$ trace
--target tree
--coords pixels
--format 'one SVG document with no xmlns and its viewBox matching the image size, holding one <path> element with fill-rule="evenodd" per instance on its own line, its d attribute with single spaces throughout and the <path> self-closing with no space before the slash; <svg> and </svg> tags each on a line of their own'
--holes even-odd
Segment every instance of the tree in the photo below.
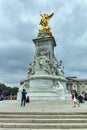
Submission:
<svg viewBox="0 0 87 130">
<path fill-rule="evenodd" d="M 5 84 L 0 83 L 0 95 L 7 96 L 12 95 L 14 95 L 12 96 L 17 95 L 18 89 L 17 87 L 13 87 L 13 88 L 5 85 Z"/>
</svg>

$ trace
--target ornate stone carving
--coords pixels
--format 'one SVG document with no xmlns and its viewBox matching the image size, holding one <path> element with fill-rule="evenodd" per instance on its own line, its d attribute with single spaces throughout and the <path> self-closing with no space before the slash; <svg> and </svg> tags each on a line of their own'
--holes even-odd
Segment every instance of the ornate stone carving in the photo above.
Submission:
<svg viewBox="0 0 87 130">
<path fill-rule="evenodd" d="M 62 65 L 62 61 L 60 61 L 58 65 L 58 74 L 60 75 L 64 75 L 64 66 Z"/>
<path fill-rule="evenodd" d="M 35 62 L 34 60 L 32 64 L 29 64 L 28 73 L 27 71 L 28 75 L 32 75 L 35 74 Z"/>
<path fill-rule="evenodd" d="M 49 60 L 44 54 L 43 56 L 39 56 L 36 60 L 36 67 L 37 69 L 47 71 L 49 74 L 50 72 Z"/>
<path fill-rule="evenodd" d="M 54 84 L 53 89 L 56 93 L 57 92 L 63 90 L 64 90 L 64 86 L 62 85 L 60 81 L 58 81 Z"/>
</svg>

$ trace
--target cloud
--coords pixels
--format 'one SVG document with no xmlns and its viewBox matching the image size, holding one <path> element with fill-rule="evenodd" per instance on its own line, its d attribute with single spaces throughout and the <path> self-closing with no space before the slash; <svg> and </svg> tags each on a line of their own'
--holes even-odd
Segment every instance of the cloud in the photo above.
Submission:
<svg viewBox="0 0 87 130">
<path fill-rule="evenodd" d="M 26 77 L 27 69 L 29 64 L 33 61 L 35 53 L 35 46 L 31 39 L 33 39 L 37 38 L 38 29 L 40 28 L 39 23 L 41 18 L 39 14 L 42 13 L 46 13 L 50 14 L 50 13 L 54 12 L 54 16 L 53 17 L 49 23 L 52 29 L 53 35 L 56 41 L 57 45 L 54 50 L 55 55 L 58 61 L 63 59 L 63 63 L 65 70 L 65 75 L 68 76 L 76 76 L 79 78 L 87 78 L 86 69 L 87 71 L 87 56 L 86 58 L 87 52 L 87 42 L 86 44 L 87 38 L 87 1 L 85 0 L 75 0 L 73 3 L 73 0 L 68 0 L 56 1 L 58 0 L 51 1 L 43 0 L 45 1 L 37 0 L 39 1 L 33 0 L 7 0 L 9 1 L 4 0 L 0 0 L 0 72 L 1 76 L 0 81 L 14 86 L 19 86 L 19 82 Z"/>
</svg>

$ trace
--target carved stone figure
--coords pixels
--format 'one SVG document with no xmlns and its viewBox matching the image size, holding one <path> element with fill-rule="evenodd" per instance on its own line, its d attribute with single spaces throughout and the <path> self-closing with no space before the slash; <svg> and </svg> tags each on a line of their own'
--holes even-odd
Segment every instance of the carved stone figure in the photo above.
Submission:
<svg viewBox="0 0 87 130">
<path fill-rule="evenodd" d="M 52 75 L 56 75 L 56 64 L 54 63 L 52 63 L 50 64 L 51 68 L 51 73 Z"/>
<path fill-rule="evenodd" d="M 44 54 L 43 56 L 39 56 L 36 61 L 36 66 L 39 70 L 44 70 L 48 72 L 49 74 L 50 72 L 49 60 Z M 38 66 L 39 67 L 37 67 L 37 66 Z"/>
<path fill-rule="evenodd" d="M 29 84 L 27 82 L 23 81 L 20 83 L 19 93 L 20 91 L 21 93 L 24 88 L 26 91 L 29 89 Z"/>
<path fill-rule="evenodd" d="M 34 60 L 32 64 L 29 64 L 28 73 L 29 76 L 31 73 L 31 75 L 35 73 L 35 62 Z"/>
<path fill-rule="evenodd" d="M 60 81 L 57 81 L 53 87 L 53 89 L 55 92 L 59 91 L 64 90 L 64 88 Z"/>
<path fill-rule="evenodd" d="M 62 65 L 62 61 L 60 61 L 58 65 L 58 74 L 60 75 L 64 75 L 64 66 Z"/>
</svg>

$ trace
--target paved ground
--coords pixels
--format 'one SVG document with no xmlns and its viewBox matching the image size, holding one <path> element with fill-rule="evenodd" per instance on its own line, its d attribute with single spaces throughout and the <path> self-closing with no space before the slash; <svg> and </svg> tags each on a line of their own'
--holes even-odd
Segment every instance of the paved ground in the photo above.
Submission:
<svg viewBox="0 0 87 130">
<path fill-rule="evenodd" d="M 39 102 L 41 103 L 37 102 L 33 102 L 27 103 L 25 107 L 23 105 L 21 108 L 20 103 L 20 101 L 14 100 L 8 100 L 4 101 L 0 101 L 0 112 L 87 112 L 87 103 L 81 103 L 79 108 L 78 105 L 75 109 L 73 106 L 73 103 L 70 101 L 66 101 L 50 102 L 51 103 L 45 102 L 43 103 Z"/>
</svg>

